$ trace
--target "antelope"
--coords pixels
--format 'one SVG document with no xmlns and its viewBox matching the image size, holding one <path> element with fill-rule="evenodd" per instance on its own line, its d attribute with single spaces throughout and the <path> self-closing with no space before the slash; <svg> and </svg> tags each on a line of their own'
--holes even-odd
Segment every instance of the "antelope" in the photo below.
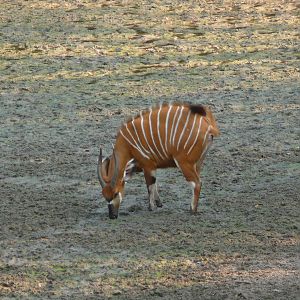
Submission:
<svg viewBox="0 0 300 300">
<path fill-rule="evenodd" d="M 148 191 L 149 210 L 153 210 L 156 207 L 163 207 L 157 190 L 156 175 L 156 170 L 160 168 L 177 167 L 181 170 L 186 180 L 191 186 L 193 190 L 193 195 L 190 207 L 191 213 L 197 213 L 198 203 L 201 189 L 201 185 L 200 173 L 202 164 L 208 150 L 212 143 L 213 138 L 220 134 L 216 121 L 209 107 L 201 105 L 186 103 L 164 103 L 140 113 L 140 114 L 124 123 L 121 127 L 117 135 L 112 155 L 103 159 L 101 146 L 98 161 L 97 173 L 99 181 L 102 188 L 102 194 L 108 203 L 109 219 L 116 219 L 118 216 L 119 206 L 123 199 L 125 182 L 130 178 L 135 171 L 143 171 Z"/>
</svg>

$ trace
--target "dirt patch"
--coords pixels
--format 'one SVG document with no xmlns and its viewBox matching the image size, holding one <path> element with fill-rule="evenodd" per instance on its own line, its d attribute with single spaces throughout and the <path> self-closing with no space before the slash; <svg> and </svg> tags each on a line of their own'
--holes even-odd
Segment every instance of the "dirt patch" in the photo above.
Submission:
<svg viewBox="0 0 300 300">
<path fill-rule="evenodd" d="M 0 296 L 4 298 L 37 299 L 46 298 L 61 299 L 296 299 L 299 294 L 299 180 L 300 176 L 299 141 L 299 22 L 296 2 L 268 1 L 214 1 L 196 5 L 193 1 L 153 1 L 8 1 L 1 4 L 0 21 L 0 68 L 1 108 L 0 112 L 1 164 L 0 182 L 1 194 L 0 221 Z M 157 172 L 163 208 L 153 212 L 147 210 L 146 186 L 141 175 L 135 175 L 128 184 L 118 220 L 108 220 L 106 202 L 101 198 L 96 173 L 96 164 L 99 146 L 108 154 L 122 120 L 157 102 L 179 100 L 211 105 L 218 121 L 221 132 L 206 160 L 202 175 L 203 185 L 198 216 L 189 216 L 190 190 L 179 171 L 174 169 Z"/>
</svg>

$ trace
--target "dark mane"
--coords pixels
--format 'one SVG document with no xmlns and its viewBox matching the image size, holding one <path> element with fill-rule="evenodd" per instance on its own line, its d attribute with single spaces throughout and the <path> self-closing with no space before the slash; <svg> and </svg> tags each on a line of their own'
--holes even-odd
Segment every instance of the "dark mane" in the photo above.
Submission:
<svg viewBox="0 0 300 300">
<path fill-rule="evenodd" d="M 126 123 L 128 123 L 132 121 L 133 120 L 138 119 L 141 115 L 143 116 L 149 113 L 150 109 L 154 110 L 159 108 L 161 104 L 162 108 L 171 104 L 174 106 L 182 106 L 189 107 L 192 113 L 194 114 L 198 114 L 202 116 L 206 116 L 206 111 L 204 106 L 200 104 L 193 104 L 189 102 L 181 102 L 177 101 L 179 102 L 173 102 L 167 103 L 169 102 L 162 102 L 164 103 L 154 105 L 150 108 L 143 110 L 139 113 L 134 116 L 129 117 L 125 122 Z"/>
<path fill-rule="evenodd" d="M 190 104 L 189 107 L 190 105 L 190 109 L 192 113 L 196 114 L 200 114 L 202 116 L 206 116 L 206 111 L 204 106 L 200 104 Z"/>
</svg>

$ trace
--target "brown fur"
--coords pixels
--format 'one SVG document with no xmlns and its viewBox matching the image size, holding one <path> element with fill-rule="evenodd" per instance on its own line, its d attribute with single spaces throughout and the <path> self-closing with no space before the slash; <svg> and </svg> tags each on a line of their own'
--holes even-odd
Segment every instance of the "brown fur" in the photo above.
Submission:
<svg viewBox="0 0 300 300">
<path fill-rule="evenodd" d="M 107 178 L 112 178 L 113 174 L 116 174 L 116 185 L 110 189 L 103 187 L 103 194 L 107 200 L 111 201 L 111 195 L 118 193 L 123 193 L 123 175 L 127 163 L 132 157 L 136 161 L 136 165 L 139 169 L 143 169 L 148 189 L 153 181 L 152 173 L 158 168 L 162 168 L 178 166 L 183 173 L 187 181 L 194 183 L 194 199 L 192 203 L 192 211 L 196 212 L 201 188 L 200 179 L 200 167 L 204 159 L 207 150 L 213 139 L 208 136 L 218 136 L 220 133 L 215 119 L 210 109 L 206 106 L 187 103 L 164 103 L 145 111 L 124 123 L 118 134 L 114 149 L 114 153 L 118 160 L 118 169 L 114 168 L 115 163 L 111 164 L 107 167 L 108 173 L 103 175 Z M 110 185 L 109 180 L 106 184 Z"/>
</svg>

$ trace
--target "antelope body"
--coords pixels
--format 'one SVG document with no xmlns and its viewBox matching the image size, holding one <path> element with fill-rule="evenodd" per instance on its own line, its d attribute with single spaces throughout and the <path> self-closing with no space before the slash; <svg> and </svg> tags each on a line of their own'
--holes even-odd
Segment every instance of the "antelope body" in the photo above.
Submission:
<svg viewBox="0 0 300 300">
<path fill-rule="evenodd" d="M 120 204 L 122 200 L 125 182 L 132 174 L 136 170 L 143 170 L 147 186 L 149 198 L 149 210 L 153 210 L 155 206 L 162 207 L 157 190 L 156 179 L 156 172 L 157 168 L 177 167 L 181 170 L 186 179 L 191 185 L 193 189 L 193 196 L 191 204 L 191 212 L 196 213 L 201 189 L 200 170 L 205 156 L 213 140 L 213 136 L 219 136 L 219 130 L 211 111 L 207 106 L 182 103 L 170 104 L 163 104 L 140 113 L 139 115 L 123 124 L 118 133 L 112 155 L 103 159 L 101 147 L 98 163 L 98 176 L 102 189 L 102 193 L 108 204 L 110 218 L 114 219 L 118 217 L 118 212 Z"/>
</svg>

